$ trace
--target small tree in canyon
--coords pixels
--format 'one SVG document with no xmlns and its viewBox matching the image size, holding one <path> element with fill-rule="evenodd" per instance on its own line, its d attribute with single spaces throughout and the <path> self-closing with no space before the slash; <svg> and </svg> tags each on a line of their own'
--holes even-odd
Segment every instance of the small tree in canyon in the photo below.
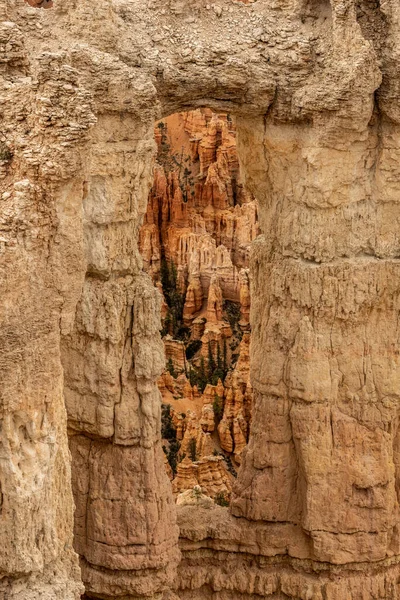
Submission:
<svg viewBox="0 0 400 600">
<path fill-rule="evenodd" d="M 170 357 L 167 362 L 166 368 L 173 378 L 174 378 L 178 377 L 173 364 L 172 358 Z"/>
<path fill-rule="evenodd" d="M 224 381 L 226 374 L 224 366 L 224 361 L 221 355 L 220 345 L 217 342 L 217 357 L 215 361 L 214 355 L 212 349 L 211 343 L 209 340 L 208 345 L 208 363 L 207 367 L 208 383 L 211 383 L 213 385 L 217 385 L 219 380 Z M 225 350 L 225 364 L 226 362 L 226 348 Z"/>
<path fill-rule="evenodd" d="M 225 378 L 225 374 L 223 365 L 223 361 L 221 355 L 220 345 L 218 343 L 217 348 L 217 356 L 216 367 L 213 374 L 212 381 L 213 385 L 217 385 L 219 380 L 223 382 Z"/>
<path fill-rule="evenodd" d="M 178 462 L 180 462 L 179 452 L 181 444 L 178 440 L 173 440 L 169 445 L 169 450 L 167 453 L 167 459 L 171 467 L 174 476 L 176 475 L 177 471 L 177 466 Z"/>
<path fill-rule="evenodd" d="M 228 372 L 227 353 L 227 342 L 225 337 L 224 336 L 223 347 L 223 381 L 224 381 Z"/>
<path fill-rule="evenodd" d="M 168 263 L 166 259 L 162 257 L 160 273 L 162 287 L 164 295 L 168 308 L 168 312 L 164 321 L 162 335 L 169 333 L 175 338 L 183 337 L 187 334 L 186 330 L 183 326 L 184 295 L 180 293 L 177 284 L 177 268 L 172 260 Z"/>
<path fill-rule="evenodd" d="M 180 444 L 176 437 L 176 429 L 172 420 L 171 405 L 167 404 L 162 404 L 161 415 L 161 438 L 167 440 L 169 446 L 163 445 L 163 450 L 167 457 L 168 462 L 174 475 L 176 474 Z"/>
<path fill-rule="evenodd" d="M 201 340 L 198 339 L 190 341 L 186 348 L 185 352 L 186 358 L 187 360 L 191 360 L 201 348 L 202 344 Z"/>
<path fill-rule="evenodd" d="M 228 507 L 229 505 L 229 501 L 225 492 L 222 491 L 217 493 L 214 500 L 217 505 L 224 507 Z"/>
<path fill-rule="evenodd" d="M 203 356 L 200 360 L 200 367 L 191 366 L 189 370 L 189 381 L 192 386 L 196 385 L 199 391 L 203 393 L 208 381 L 208 377 L 206 372 L 205 361 Z"/>
<path fill-rule="evenodd" d="M 162 438 L 168 440 L 168 441 L 176 439 L 176 429 L 173 424 L 171 410 L 171 404 L 162 404 L 161 411 L 161 434 Z"/>
<path fill-rule="evenodd" d="M 212 383 L 213 375 L 216 368 L 216 364 L 214 358 L 211 343 L 212 342 L 208 341 L 208 380 L 211 384 Z"/>
<path fill-rule="evenodd" d="M 213 401 L 213 408 L 215 417 L 217 424 L 221 421 L 223 414 L 223 407 L 224 409 L 223 399 L 217 394 L 216 394 Z"/>
<path fill-rule="evenodd" d="M 230 325 L 233 335 L 233 339 L 230 345 L 232 352 L 231 366 L 237 356 L 234 356 L 234 353 L 241 341 L 243 336 L 243 332 L 240 327 L 239 323 L 240 319 L 240 305 L 234 301 L 224 300 L 224 311 Z M 225 350 L 225 362 L 227 354 Z"/>
<path fill-rule="evenodd" d="M 194 462 L 196 462 L 197 458 L 197 443 L 195 438 L 191 438 L 188 445 L 188 450 L 190 459 Z"/>
</svg>

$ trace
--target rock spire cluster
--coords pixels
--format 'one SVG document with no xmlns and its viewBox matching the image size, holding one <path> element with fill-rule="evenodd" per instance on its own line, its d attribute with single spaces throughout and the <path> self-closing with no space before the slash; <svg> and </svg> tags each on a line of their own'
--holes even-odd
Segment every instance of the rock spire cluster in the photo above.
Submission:
<svg viewBox="0 0 400 600">
<path fill-rule="evenodd" d="M 249 249 L 258 232 L 256 201 L 244 187 L 241 179 L 236 148 L 236 126 L 232 115 L 201 109 L 171 116 L 155 124 L 155 135 L 158 148 L 153 185 L 145 218 L 139 236 L 139 247 L 146 268 L 163 297 L 163 336 L 168 368 L 159 383 L 164 405 L 171 408 L 163 412 L 164 450 L 168 458 L 167 470 L 172 481 L 174 494 L 182 493 L 196 485 L 219 502 L 228 503 L 242 452 L 248 440 L 251 416 L 252 392 L 249 376 L 249 318 L 250 302 L 249 279 Z"/>
</svg>

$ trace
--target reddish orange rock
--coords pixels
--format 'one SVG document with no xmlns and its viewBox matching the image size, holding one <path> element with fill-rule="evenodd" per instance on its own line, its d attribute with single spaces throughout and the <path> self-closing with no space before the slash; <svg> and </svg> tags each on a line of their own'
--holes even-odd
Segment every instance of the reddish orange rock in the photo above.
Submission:
<svg viewBox="0 0 400 600">
<path fill-rule="evenodd" d="M 25 0 L 26 3 L 35 8 L 43 8 L 47 9 L 53 7 L 54 3 L 53 4 L 53 0 Z"/>
<path fill-rule="evenodd" d="M 163 296 L 162 316 L 169 319 L 164 342 L 170 372 L 159 379 L 159 388 L 164 402 L 171 405 L 177 440 L 181 443 L 178 456 L 177 490 L 189 489 L 198 479 L 199 469 L 189 465 L 187 460 L 180 466 L 179 460 L 190 455 L 198 461 L 222 452 L 229 453 L 236 467 L 240 462 L 242 452 L 247 442 L 251 413 L 252 391 L 248 375 L 248 341 L 246 337 L 239 346 L 241 332 L 249 329 L 250 296 L 248 276 L 249 246 L 258 234 L 257 211 L 256 203 L 241 181 L 236 146 L 235 122 L 226 114 L 213 112 L 206 108 L 170 116 L 155 126 L 158 155 L 154 173 L 154 181 L 140 235 L 140 245 L 145 269 L 149 272 Z M 218 386 L 211 385 L 210 354 L 219 372 Z M 205 381 L 195 380 L 201 367 L 207 384 L 202 394 L 200 390 Z M 214 462 L 207 467 L 202 466 L 200 470 L 216 474 Z M 183 307 L 181 322 L 175 322 L 178 306 Z M 227 301 L 235 304 L 229 316 L 226 310 Z M 225 384 L 221 381 L 229 371 Z M 187 380 L 190 375 L 193 385 Z"/>
</svg>

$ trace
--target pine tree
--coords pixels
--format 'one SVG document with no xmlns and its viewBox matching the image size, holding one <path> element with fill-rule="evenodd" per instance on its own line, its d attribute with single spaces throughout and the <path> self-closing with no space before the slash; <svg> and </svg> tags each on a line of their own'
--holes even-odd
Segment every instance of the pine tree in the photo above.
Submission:
<svg viewBox="0 0 400 600">
<path fill-rule="evenodd" d="M 192 386 L 197 385 L 197 382 L 196 375 L 192 367 L 190 365 L 189 370 L 188 378 L 191 385 Z"/>
<path fill-rule="evenodd" d="M 211 345 L 211 341 L 209 339 L 208 344 L 208 381 L 210 382 L 212 381 L 214 372 L 216 368 L 216 366 L 213 354 Z"/>
<path fill-rule="evenodd" d="M 223 415 L 223 407 L 224 409 L 223 403 L 223 399 L 217 394 L 216 394 L 213 401 L 213 407 L 215 418 L 218 424 L 221 420 Z"/>
<path fill-rule="evenodd" d="M 173 261 L 171 259 L 170 264 L 170 285 L 171 289 L 176 290 L 177 286 L 177 270 L 175 265 Z"/>
<path fill-rule="evenodd" d="M 177 376 L 173 363 L 172 358 L 170 357 L 167 362 L 166 368 L 173 378 L 176 378 Z"/>
<path fill-rule="evenodd" d="M 207 376 L 206 372 L 205 365 L 204 357 L 201 357 L 200 366 L 197 379 L 198 383 L 198 386 L 201 392 L 203 392 L 206 386 L 207 382 Z"/>
<path fill-rule="evenodd" d="M 160 277 L 163 290 L 165 296 L 168 303 L 168 298 L 167 300 L 169 289 L 169 271 L 167 262 L 164 257 L 161 260 L 160 273 Z"/>
<path fill-rule="evenodd" d="M 214 363 L 215 367 L 211 377 L 210 381 L 212 385 L 217 385 L 220 378 L 222 382 L 224 379 L 223 363 L 222 363 L 220 347 L 218 343 L 217 348 L 217 361 L 215 366 L 215 361 Z"/>
<path fill-rule="evenodd" d="M 224 381 L 228 371 L 227 360 L 227 342 L 225 337 L 224 336 L 223 351 L 223 379 Z"/>
<path fill-rule="evenodd" d="M 167 453 L 167 459 L 171 467 L 173 473 L 175 476 L 177 471 L 178 455 L 181 443 L 177 440 L 175 440 L 171 442 L 170 443 L 169 451 Z"/>
<path fill-rule="evenodd" d="M 161 424 L 161 432 L 162 438 L 166 439 L 170 441 L 176 440 L 176 430 L 173 424 L 171 410 L 171 405 L 167 404 L 163 404 L 161 409 L 162 413 Z"/>
<path fill-rule="evenodd" d="M 194 462 L 196 462 L 197 458 L 197 443 L 195 438 L 191 438 L 189 442 L 188 448 L 190 459 Z"/>
<path fill-rule="evenodd" d="M 217 369 L 220 371 L 224 370 L 223 369 L 221 355 L 220 346 L 221 345 L 217 344 Z"/>
<path fill-rule="evenodd" d="M 163 334 L 170 333 L 175 337 L 180 335 L 184 335 L 184 333 L 180 334 L 182 327 L 184 300 L 184 296 L 180 292 L 177 286 L 178 282 L 177 269 L 172 259 L 169 264 L 163 256 L 161 262 L 160 277 L 164 295 L 168 308 L 168 314 L 164 322 Z"/>
</svg>

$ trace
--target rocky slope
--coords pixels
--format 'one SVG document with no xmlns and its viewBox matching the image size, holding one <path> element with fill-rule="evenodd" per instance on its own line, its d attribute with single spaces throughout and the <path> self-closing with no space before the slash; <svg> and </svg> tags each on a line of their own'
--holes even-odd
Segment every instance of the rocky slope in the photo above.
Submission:
<svg viewBox="0 0 400 600">
<path fill-rule="evenodd" d="M 172 115 L 156 124 L 155 135 L 158 147 L 153 185 L 144 222 L 140 231 L 139 244 L 145 267 L 163 296 L 163 336 L 168 368 L 159 382 L 164 404 L 172 408 L 163 414 L 164 448 L 168 458 L 174 493 L 178 494 L 199 484 L 205 493 L 224 503 L 228 501 L 242 452 L 247 442 L 250 428 L 252 393 L 249 377 L 249 322 L 250 300 L 248 273 L 250 245 L 258 233 L 257 209 L 255 200 L 242 184 L 237 156 L 235 123 L 231 115 L 213 113 L 209 108 Z"/>
<path fill-rule="evenodd" d="M 88 597 L 159 600 L 163 597 L 233 599 L 397 600 L 400 596 L 399 497 L 399 227 L 399 112 L 400 12 L 397 0 L 278 0 L 258 2 L 158 0 L 57 1 L 46 11 L 19 0 L 0 0 L 1 209 L 0 244 L 1 295 L 0 594 L 7 600 L 77 600 L 85 584 Z M 251 256 L 251 380 L 254 398 L 251 434 L 233 491 L 230 510 L 210 504 L 197 490 L 190 506 L 176 506 L 164 470 L 161 436 L 160 398 L 156 382 L 163 368 L 163 349 L 158 332 L 160 308 L 149 277 L 143 275 L 137 242 L 152 180 L 154 122 L 167 115 L 204 106 L 236 115 L 239 154 L 248 189 L 257 197 L 262 234 Z M 78 509 L 75 515 L 76 547 L 81 554 L 82 574 L 72 547 L 73 514 L 71 469 Z M 65 397 L 70 420 L 72 462 L 67 448 Z M 180 525 L 180 559 L 175 515 Z"/>
</svg>

